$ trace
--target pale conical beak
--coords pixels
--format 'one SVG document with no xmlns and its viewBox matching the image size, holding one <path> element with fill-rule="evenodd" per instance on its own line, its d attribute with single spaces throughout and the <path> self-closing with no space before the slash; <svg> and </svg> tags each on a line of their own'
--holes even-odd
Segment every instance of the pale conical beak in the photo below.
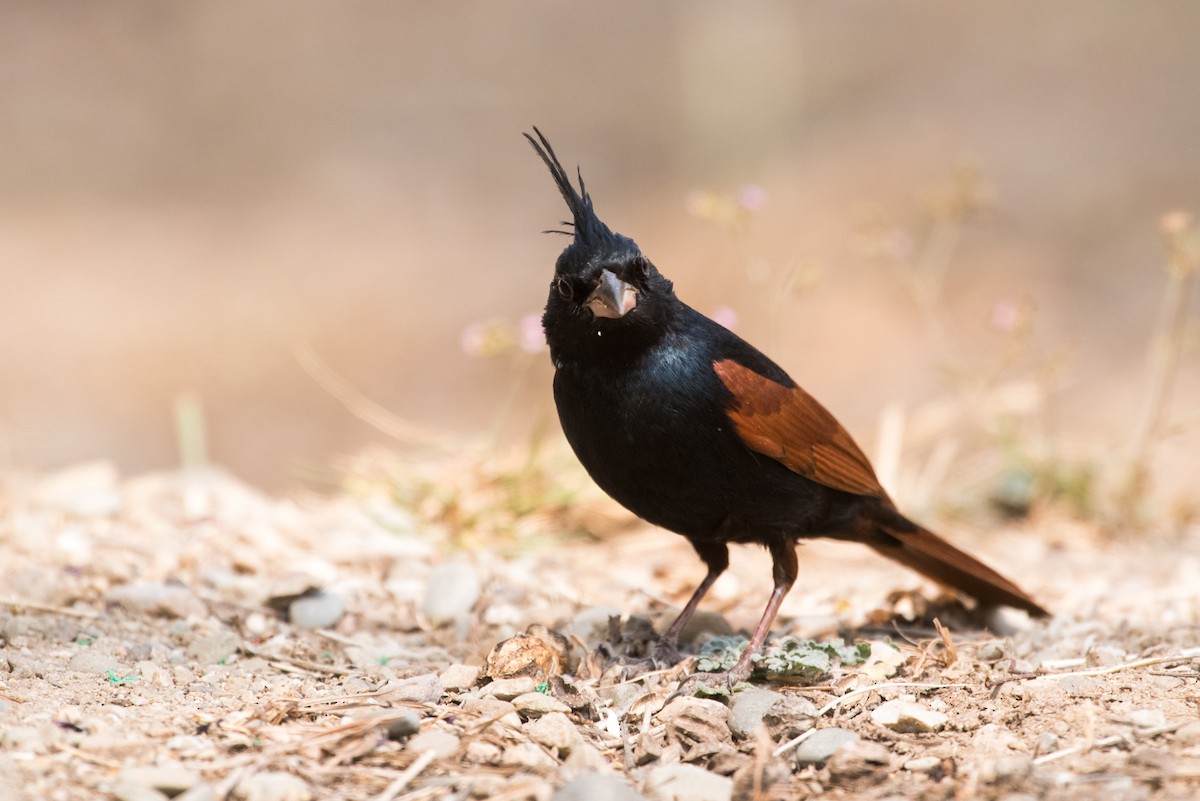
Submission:
<svg viewBox="0 0 1200 801">
<path fill-rule="evenodd" d="M 637 290 L 631 285 L 621 280 L 611 271 L 604 270 L 597 286 L 587 299 L 584 305 L 588 307 L 595 317 L 621 318 L 637 305 Z"/>
</svg>

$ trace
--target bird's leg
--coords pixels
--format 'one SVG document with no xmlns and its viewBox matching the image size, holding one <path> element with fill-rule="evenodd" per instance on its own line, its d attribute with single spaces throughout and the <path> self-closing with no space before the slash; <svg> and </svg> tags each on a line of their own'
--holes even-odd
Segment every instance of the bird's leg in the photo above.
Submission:
<svg viewBox="0 0 1200 801">
<path fill-rule="evenodd" d="M 675 664 L 680 660 L 681 656 L 678 650 L 678 641 L 680 634 L 692 617 L 701 600 L 705 596 L 717 579 L 727 568 L 729 563 L 728 546 L 723 542 L 701 542 L 692 541 L 693 546 L 708 568 L 706 575 L 680 613 L 660 637 L 653 650 L 653 658 L 655 662 L 666 664 Z"/>
<path fill-rule="evenodd" d="M 724 673 L 698 673 L 688 677 L 672 697 L 683 693 L 688 684 L 697 681 L 712 687 L 726 686 L 731 689 L 735 684 L 748 678 L 753 670 L 754 658 L 761 650 L 782 602 L 796 580 L 798 572 L 798 562 L 794 544 L 785 536 L 769 539 L 767 546 L 773 558 L 773 570 L 774 588 L 763 614 L 742 655 L 732 668 Z"/>
</svg>

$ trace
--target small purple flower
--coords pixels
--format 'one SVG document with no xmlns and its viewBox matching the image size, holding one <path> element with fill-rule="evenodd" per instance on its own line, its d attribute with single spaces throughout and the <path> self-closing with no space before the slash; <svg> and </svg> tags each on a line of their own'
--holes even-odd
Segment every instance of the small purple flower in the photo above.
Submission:
<svg viewBox="0 0 1200 801">
<path fill-rule="evenodd" d="M 731 331 L 735 330 L 739 321 L 739 314 L 731 307 L 724 304 L 713 309 L 711 315 L 711 319 Z"/>
<path fill-rule="evenodd" d="M 521 350 L 527 353 L 534 354 L 545 350 L 546 342 L 540 314 L 532 313 L 523 316 L 520 320 L 518 326 L 518 339 Z"/>
<path fill-rule="evenodd" d="M 460 336 L 460 345 L 463 352 L 468 355 L 473 356 L 482 355 L 487 337 L 487 326 L 482 322 L 473 322 L 463 329 Z"/>
<path fill-rule="evenodd" d="M 1021 320 L 1021 310 L 1017 303 L 1007 300 L 1002 300 L 993 305 L 990 322 L 992 326 L 1000 332 L 1008 334 L 1016 330 Z"/>
<path fill-rule="evenodd" d="M 754 184 L 748 184 L 741 187 L 738 192 L 738 202 L 741 207 L 751 213 L 759 211 L 765 207 L 767 202 L 767 196 L 765 191 L 760 185 Z"/>
</svg>

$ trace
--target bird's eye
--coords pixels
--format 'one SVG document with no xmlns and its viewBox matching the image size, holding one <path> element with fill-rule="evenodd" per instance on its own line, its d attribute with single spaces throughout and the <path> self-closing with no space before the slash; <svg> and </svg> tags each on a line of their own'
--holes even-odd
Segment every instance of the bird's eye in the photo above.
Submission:
<svg viewBox="0 0 1200 801">
<path fill-rule="evenodd" d="M 561 297 L 567 300 L 573 300 L 573 289 L 569 280 L 563 277 L 556 277 L 554 284 L 557 291 Z"/>
<path fill-rule="evenodd" d="M 649 261 L 643 258 L 644 259 L 638 259 L 636 263 L 636 269 L 641 278 L 646 278 L 649 276 L 651 266 Z"/>
</svg>

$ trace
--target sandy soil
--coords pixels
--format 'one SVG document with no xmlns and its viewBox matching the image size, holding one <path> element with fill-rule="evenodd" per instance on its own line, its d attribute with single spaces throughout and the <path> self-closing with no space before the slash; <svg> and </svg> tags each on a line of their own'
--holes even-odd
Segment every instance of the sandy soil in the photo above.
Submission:
<svg viewBox="0 0 1200 801">
<path fill-rule="evenodd" d="M 1200 550 L 1191 542 L 1102 542 L 1089 526 L 1049 512 L 958 540 L 1013 575 L 1057 614 L 1044 624 L 1009 614 L 994 621 L 1000 636 L 958 623 L 950 606 L 938 612 L 953 627 L 947 636 L 896 614 L 919 614 L 936 591 L 864 550 L 818 543 L 802 550 L 803 582 L 791 595 L 773 634 L 893 644 L 900 654 L 888 664 L 836 667 L 813 688 L 754 680 L 788 698 L 793 714 L 755 717 L 739 700 L 666 699 L 688 666 L 618 685 L 587 652 L 605 637 L 609 612 L 661 621 L 686 597 L 702 569 L 681 538 L 634 526 L 591 493 L 508 522 L 488 544 L 452 536 L 445 498 L 398 505 L 368 482 L 334 498 L 266 496 L 217 471 L 124 478 L 100 462 L 52 476 L 10 478 L 0 493 L 0 799 L 413 799 L 599 797 L 605 774 L 646 798 L 1052 798 L 1194 798 L 1200 782 L 1200 642 Z M 707 628 L 743 630 L 756 618 L 768 592 L 769 571 L 763 554 L 741 549 L 705 607 Z M 542 666 L 568 675 L 566 682 L 543 675 L 489 682 L 478 669 L 494 646 L 535 623 L 571 636 L 569 648 Z M 799 764 L 797 754 L 818 730 L 845 729 L 861 738 L 818 764 Z M 301 628 L 287 597 L 321 587 L 314 629 Z M 885 724 L 879 710 L 888 700 L 915 704 L 930 722 Z M 566 537 L 586 516 L 603 541 Z"/>
</svg>

